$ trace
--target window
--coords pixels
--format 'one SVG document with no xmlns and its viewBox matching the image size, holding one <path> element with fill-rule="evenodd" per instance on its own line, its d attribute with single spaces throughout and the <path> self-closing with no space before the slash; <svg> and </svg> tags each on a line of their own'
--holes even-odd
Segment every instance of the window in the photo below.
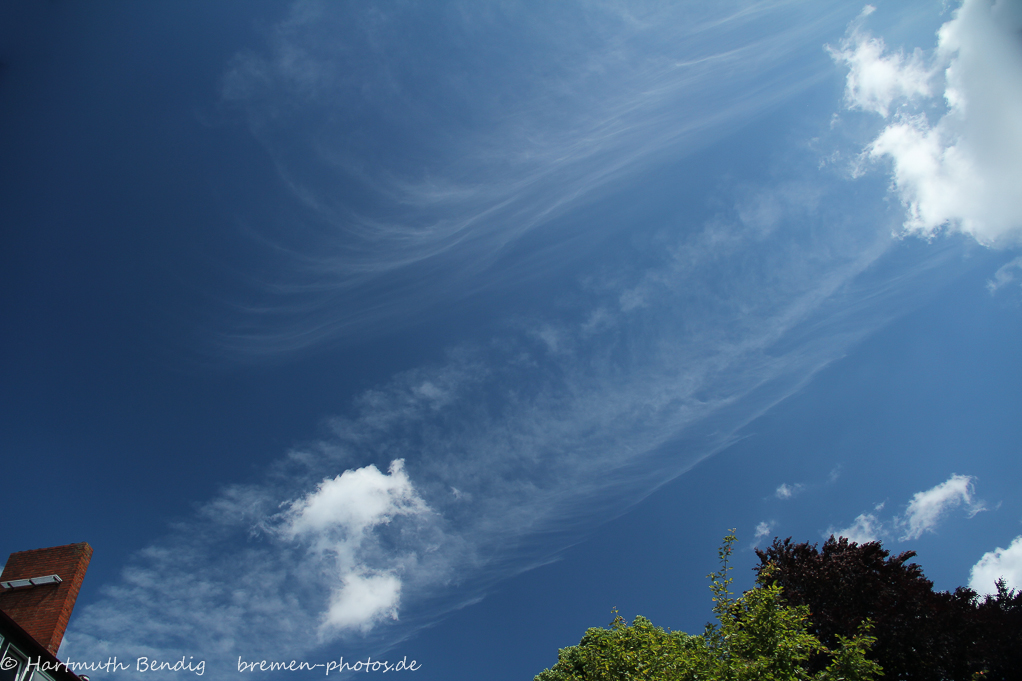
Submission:
<svg viewBox="0 0 1022 681">
<path fill-rule="evenodd" d="M 22 681 L 23 673 L 27 663 L 27 658 L 18 650 L 12 645 L 7 645 L 6 649 L 0 655 L 0 681 Z"/>
</svg>

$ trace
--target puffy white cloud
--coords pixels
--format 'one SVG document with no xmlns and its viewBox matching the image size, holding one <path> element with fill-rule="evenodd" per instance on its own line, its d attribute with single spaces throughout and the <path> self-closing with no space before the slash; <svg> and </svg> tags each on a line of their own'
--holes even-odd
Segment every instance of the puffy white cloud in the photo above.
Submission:
<svg viewBox="0 0 1022 681">
<path fill-rule="evenodd" d="M 332 479 L 324 479 L 315 490 L 300 500 L 292 503 L 286 514 L 285 532 L 292 537 L 313 537 L 319 541 L 339 531 L 347 537 L 361 534 L 378 525 L 389 523 L 393 516 L 426 513 L 429 509 L 417 495 L 404 469 L 404 460 L 398 459 L 391 463 L 388 474 L 383 474 L 373 465 L 346 471 Z"/>
<path fill-rule="evenodd" d="M 991 594 L 996 593 L 995 582 L 1003 577 L 1008 588 L 1022 588 L 1022 536 L 1017 536 L 1006 549 L 999 548 L 984 554 L 976 564 L 971 568 L 969 587 L 981 594 Z"/>
<path fill-rule="evenodd" d="M 371 464 L 332 476 L 301 474 L 309 462 L 303 457 L 290 457 L 277 472 L 290 475 L 270 478 L 259 485 L 230 487 L 200 509 L 194 518 L 177 524 L 169 534 L 135 556 L 116 585 L 106 588 L 100 601 L 88 604 L 77 613 L 77 627 L 64 642 L 75 655 L 145 655 L 167 659 L 185 652 L 224 656 L 257 648 L 267 655 L 292 655 L 347 635 L 378 635 L 378 624 L 395 620 L 408 592 L 443 579 L 448 573 L 448 558 L 434 548 L 444 541 L 439 515 L 425 504 L 400 459 L 392 461 L 386 474 Z M 337 460 L 328 458 L 315 468 L 338 470 Z M 429 396 L 418 396 L 428 410 Z"/>
<path fill-rule="evenodd" d="M 1022 242 L 1022 204 L 1017 197 L 1022 181 L 1022 122 L 1017 115 L 1022 109 L 1022 42 L 1017 39 L 1022 26 L 1022 5 L 1013 1 L 966 0 L 939 32 L 931 67 L 925 67 L 920 52 L 906 58 L 902 53 L 887 54 L 883 41 L 853 29 L 839 50 L 831 50 L 833 58 L 849 67 L 846 96 L 849 107 L 863 109 L 888 117 L 895 106 L 894 119 L 864 151 L 867 159 L 889 159 L 892 164 L 892 183 L 908 213 L 904 226 L 906 232 L 929 237 L 946 228 L 968 234 L 984 245 L 1007 246 Z M 942 78 L 946 112 L 933 124 L 925 113 L 911 108 L 910 104 L 935 97 L 929 85 L 931 78 Z"/>
<path fill-rule="evenodd" d="M 320 635 L 329 634 L 331 630 L 356 628 L 366 631 L 381 619 L 396 619 L 402 582 L 393 571 L 371 570 L 361 558 L 372 543 L 368 535 L 373 528 L 390 523 L 393 517 L 430 514 L 430 509 L 418 495 L 406 473 L 402 458 L 390 463 L 388 474 L 383 474 L 373 465 L 346 471 L 336 477 L 323 480 L 314 491 L 292 504 L 283 515 L 284 521 L 278 531 L 286 537 L 309 541 L 313 551 L 322 554 L 326 569 L 338 575 L 340 584 L 332 589 L 329 606 L 321 620 Z"/>
<path fill-rule="evenodd" d="M 846 79 L 846 101 L 850 107 L 873 112 L 887 117 L 892 103 L 899 99 L 913 99 L 931 96 L 930 78 L 932 74 L 925 64 L 922 52 L 918 49 L 908 58 L 901 52 L 888 54 L 883 39 L 863 34 L 856 29 L 842 42 L 840 49 L 826 48 L 833 58 L 849 67 L 849 72 Z M 860 18 L 872 13 L 873 7 L 867 6 Z"/>
<path fill-rule="evenodd" d="M 879 539 L 883 531 L 883 524 L 874 514 L 860 514 L 849 527 L 838 530 L 828 529 L 827 535 L 833 534 L 838 537 L 844 537 L 853 542 L 860 544 L 875 541 Z"/>
<path fill-rule="evenodd" d="M 968 509 L 970 517 L 985 509 L 981 501 L 973 501 L 972 476 L 953 475 L 948 480 L 928 490 L 916 493 L 909 503 L 904 517 L 895 520 L 898 525 L 905 528 L 901 541 L 919 538 L 926 531 L 932 532 L 943 516 L 950 510 L 964 504 Z"/>
<path fill-rule="evenodd" d="M 326 627 L 340 629 L 358 628 L 366 631 L 378 620 L 385 618 L 397 619 L 397 608 L 400 596 L 401 582 L 396 576 L 389 574 L 365 575 L 349 574 L 343 578 L 341 587 L 334 592 L 324 623 Z"/>
</svg>

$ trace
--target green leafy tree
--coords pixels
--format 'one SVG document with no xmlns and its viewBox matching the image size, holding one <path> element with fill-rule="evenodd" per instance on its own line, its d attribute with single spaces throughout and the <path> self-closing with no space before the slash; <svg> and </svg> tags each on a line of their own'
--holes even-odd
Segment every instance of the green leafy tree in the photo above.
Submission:
<svg viewBox="0 0 1022 681">
<path fill-rule="evenodd" d="M 622 617 L 616 616 L 609 629 L 592 628 L 587 631 L 578 645 L 561 650 L 557 664 L 535 676 L 535 681 L 617 681 L 623 679 L 648 679 L 653 680 L 706 678 L 700 674 L 705 656 L 705 645 L 702 637 L 664 630 L 643 617 L 636 617 L 630 626 Z"/>
<path fill-rule="evenodd" d="M 647 619 L 638 616 L 630 626 L 618 615 L 608 629 L 594 628 L 588 630 L 578 645 L 560 650 L 557 664 L 536 676 L 536 681 L 617 681 L 647 679 L 670 681 L 870 681 L 881 673 L 880 667 L 865 656 L 875 639 L 868 635 L 868 623 L 850 638 L 840 637 L 832 652 L 808 631 L 809 609 L 785 605 L 779 586 L 759 587 L 735 598 L 730 590 L 730 558 L 736 538 L 732 529 L 719 550 L 720 570 L 709 575 L 717 624 L 708 624 L 703 635 L 693 636 L 656 627 Z M 807 662 L 816 655 L 826 655 L 830 663 L 814 674 L 810 670 Z"/>
</svg>

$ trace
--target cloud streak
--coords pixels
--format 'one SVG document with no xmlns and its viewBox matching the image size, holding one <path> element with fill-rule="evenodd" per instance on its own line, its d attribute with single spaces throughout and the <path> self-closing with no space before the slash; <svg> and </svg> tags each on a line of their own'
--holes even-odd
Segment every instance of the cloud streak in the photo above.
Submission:
<svg viewBox="0 0 1022 681">
<path fill-rule="evenodd" d="M 825 61 L 815 58 L 822 38 L 842 20 L 840 4 L 762 2 L 710 8 L 700 3 L 644 7 L 610 2 L 591 5 L 557 4 L 538 11 L 509 4 L 483 8 L 471 4 L 410 9 L 299 2 L 273 34 L 269 50 L 237 55 L 223 81 L 224 107 L 240 114 L 267 151 L 295 203 L 293 210 L 274 222 L 252 217 L 252 230 L 281 258 L 286 275 L 264 282 L 251 301 L 238 305 L 237 326 L 220 335 L 226 349 L 240 356 L 265 357 L 365 335 L 381 325 L 403 323 L 442 299 L 445 303 L 533 274 L 515 267 L 518 243 L 541 244 L 548 259 L 579 257 L 579 236 L 564 220 L 571 212 L 599 201 L 653 168 L 671 163 L 830 75 Z M 583 240 L 590 245 L 623 228 L 621 223 L 591 220 Z"/>
</svg>

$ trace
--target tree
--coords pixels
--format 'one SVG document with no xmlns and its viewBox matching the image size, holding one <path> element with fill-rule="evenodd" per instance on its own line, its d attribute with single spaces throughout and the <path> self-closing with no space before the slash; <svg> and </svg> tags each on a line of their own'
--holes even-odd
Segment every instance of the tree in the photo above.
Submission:
<svg viewBox="0 0 1022 681">
<path fill-rule="evenodd" d="M 703 635 L 693 636 L 656 627 L 647 619 L 638 616 L 630 626 L 618 615 L 608 629 L 594 628 L 588 630 L 579 645 L 560 650 L 558 662 L 535 677 L 535 681 L 613 681 L 648 679 L 667 681 L 717 680 L 722 681 L 869 681 L 881 673 L 879 666 L 865 656 L 874 640 L 868 633 L 868 622 L 851 637 L 839 637 L 831 651 L 807 630 L 809 613 L 806 607 L 791 607 L 783 603 L 780 586 L 759 587 L 732 599 L 729 561 L 736 538 L 732 530 L 725 538 L 719 553 L 722 569 L 709 575 L 718 624 L 708 624 Z M 818 654 L 829 660 L 822 669 L 811 672 L 807 662 Z"/>
<path fill-rule="evenodd" d="M 655 626 L 646 618 L 639 616 L 629 626 L 619 614 L 611 624 L 609 629 L 589 628 L 578 645 L 560 650 L 558 662 L 550 669 L 545 670 L 535 677 L 535 681 L 617 681 L 623 679 L 646 679 L 655 680 L 680 679 L 695 679 L 705 660 L 705 644 L 701 636 L 690 636 L 682 632 L 671 632 Z"/>
<path fill-rule="evenodd" d="M 1022 679 L 1022 592 L 1007 589 L 1003 578 L 996 582 L 997 594 L 988 596 L 981 602 L 977 602 L 974 614 L 966 632 L 973 646 L 974 653 L 971 657 L 972 667 L 982 671 L 984 679 L 996 679 L 1005 681 Z"/>
<path fill-rule="evenodd" d="M 908 561 L 917 554 L 911 550 L 892 557 L 877 541 L 858 544 L 831 536 L 819 551 L 815 544 L 776 540 L 765 550 L 758 550 L 757 582 L 762 587 L 779 587 L 787 605 L 808 608 L 810 615 L 809 631 L 825 646 L 833 646 L 844 637 L 853 636 L 863 621 L 871 621 L 877 641 L 868 656 L 882 666 L 887 679 L 909 679 L 923 681 L 968 680 L 979 674 L 988 679 L 1022 679 L 1022 662 L 1018 643 L 1022 638 L 1022 597 L 1002 589 L 998 596 L 980 603 L 974 591 L 961 587 L 952 592 L 936 592 L 919 565 Z M 809 665 L 812 670 L 822 670 L 829 662 L 824 656 L 814 656 Z"/>
</svg>

